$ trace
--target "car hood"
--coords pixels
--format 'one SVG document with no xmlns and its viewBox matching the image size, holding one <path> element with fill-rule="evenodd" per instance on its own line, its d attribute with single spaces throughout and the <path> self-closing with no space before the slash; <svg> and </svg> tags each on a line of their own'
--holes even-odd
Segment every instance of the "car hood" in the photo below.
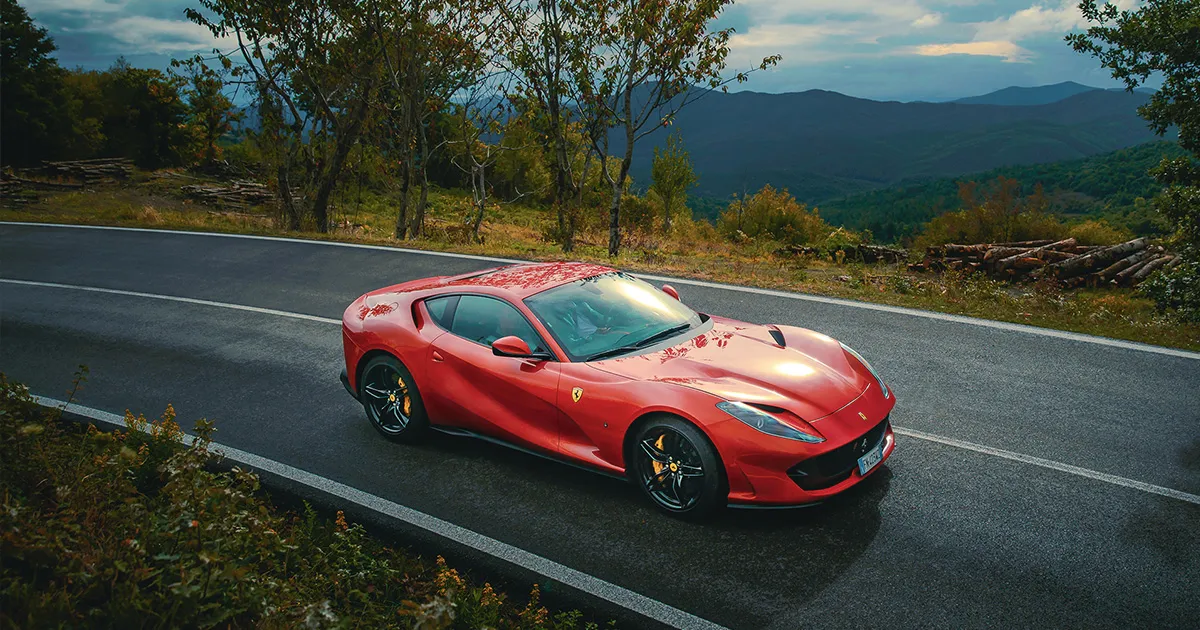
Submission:
<svg viewBox="0 0 1200 630">
<path fill-rule="evenodd" d="M 778 407 L 792 412 L 810 422 L 831 414 L 857 398 L 874 381 L 855 367 L 835 339 L 809 330 L 786 326 L 770 327 L 713 317 L 713 327 L 680 343 L 653 347 L 649 353 L 594 362 L 590 364 L 597 369 L 636 380 L 670 383 L 698 389 L 728 400 Z M 784 345 L 778 344 L 772 334 L 772 328 L 784 339 Z"/>
</svg>

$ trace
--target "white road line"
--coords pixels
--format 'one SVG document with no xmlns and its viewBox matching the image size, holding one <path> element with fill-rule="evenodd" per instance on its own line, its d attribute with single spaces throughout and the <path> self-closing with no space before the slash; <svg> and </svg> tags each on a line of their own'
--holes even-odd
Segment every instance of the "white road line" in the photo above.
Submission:
<svg viewBox="0 0 1200 630">
<path fill-rule="evenodd" d="M 664 276 L 638 273 L 641 278 L 701 287 L 819 303 L 916 317 L 1074 341 L 1190 359 L 1200 360 L 1200 352 L 1196 352 L 1039 327 L 908 308 L 870 303 L 838 298 Z M 528 262 L 523 260 L 385 246 L 272 236 L 124 227 L 23 222 L 0 222 L 0 225 L 102 230 L 215 237 L 296 243 L 386 251 L 398 253 L 454 258 L 506 264 Z"/>
<path fill-rule="evenodd" d="M 377 512 L 477 551 L 497 558 L 671 627 L 692 630 L 727 630 L 722 626 L 627 589 L 540 556 L 441 519 L 318 475 L 266 458 L 213 442 L 210 448 L 225 459 L 245 467 L 273 474 L 335 496 L 343 500 Z M 69 412 L 119 428 L 127 428 L 124 416 L 47 397 L 33 396 L 42 406 L 62 408 Z M 185 444 L 192 444 L 192 436 L 184 435 Z"/>
<path fill-rule="evenodd" d="M 895 432 L 906 436 L 977 452 L 983 454 L 1029 464 L 1111 484 L 1182 500 L 1200 505 L 1200 497 L 1189 493 L 1111 474 L 1032 456 L 965 441 L 907 428 L 894 426 Z M 264 308 L 204 300 L 194 300 L 190 298 L 177 298 L 173 295 L 159 295 L 152 293 L 141 293 L 130 290 L 103 289 L 92 287 L 81 287 L 51 282 L 33 282 L 0 278 L 1 283 L 22 284 L 26 286 L 86 290 L 92 292 L 131 296 L 142 298 L 184 302 L 206 306 L 212 306 L 299 319 L 305 319 L 327 324 L 341 324 L 338 320 Z"/>
<path fill-rule="evenodd" d="M 893 426 L 894 433 L 906 436 L 972 451 L 1014 461 L 1046 468 L 1096 480 L 1115 485 L 1134 489 L 1200 505 L 1200 496 L 1177 490 L 1050 460 L 928 433 L 922 431 Z"/>
<path fill-rule="evenodd" d="M 113 289 L 54 283 L 0 278 L 0 283 L 51 288 L 67 289 L 161 300 L 223 308 L 317 322 L 329 324 L 341 324 L 340 320 L 272 309 L 183 297 Z"/>
</svg>

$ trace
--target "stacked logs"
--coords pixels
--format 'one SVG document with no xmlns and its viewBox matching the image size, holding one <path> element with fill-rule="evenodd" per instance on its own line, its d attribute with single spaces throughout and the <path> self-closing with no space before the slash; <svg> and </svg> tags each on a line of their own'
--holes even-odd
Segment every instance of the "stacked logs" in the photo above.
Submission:
<svg viewBox="0 0 1200 630">
<path fill-rule="evenodd" d="M 1079 246 L 1073 238 L 1064 239 L 966 245 L 950 244 L 928 248 L 926 257 L 920 262 L 908 265 L 910 270 L 921 271 L 952 269 L 967 271 L 981 271 L 993 277 L 1010 280 L 1053 280 L 1065 287 L 1112 285 L 1119 286 L 1135 286 L 1156 270 L 1177 265 L 1181 259 L 1156 245 L 1151 245 L 1144 237 L 1111 246 Z"/>
<path fill-rule="evenodd" d="M 212 203 L 243 208 L 269 203 L 274 199 L 274 195 L 266 185 L 257 182 L 245 180 L 236 180 L 228 185 L 198 184 L 181 186 L 181 190 L 186 197 Z"/>
<path fill-rule="evenodd" d="M 126 158 L 102 158 L 97 159 L 69 161 L 45 162 L 40 170 L 44 175 L 81 181 L 85 183 L 94 183 L 108 181 L 128 179 L 133 169 L 133 162 Z"/>
<path fill-rule="evenodd" d="M 857 261 L 867 263 L 883 262 L 895 263 L 908 259 L 908 250 L 868 244 L 843 246 L 831 249 L 827 248 L 811 247 L 793 245 L 781 249 L 778 253 L 785 254 L 816 256 L 824 256 L 833 255 L 837 250 L 842 252 L 847 261 Z"/>
</svg>

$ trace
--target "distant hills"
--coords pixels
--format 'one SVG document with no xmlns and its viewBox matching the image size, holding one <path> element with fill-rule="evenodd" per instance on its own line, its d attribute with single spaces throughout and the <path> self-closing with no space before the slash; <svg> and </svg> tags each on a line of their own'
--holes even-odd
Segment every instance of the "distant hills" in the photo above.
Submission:
<svg viewBox="0 0 1200 630">
<path fill-rule="evenodd" d="M 963 104 L 997 105 L 1012 106 L 1026 106 L 1050 104 L 1081 93 L 1100 89 L 1069 81 L 1051 85 L 1032 87 L 1024 87 L 1012 86 L 983 95 L 957 99 L 951 102 Z"/>
<path fill-rule="evenodd" d="M 1141 233 L 1153 232 L 1153 210 L 1136 202 L 1137 198 L 1149 199 L 1162 188 L 1146 173 L 1164 157 L 1181 156 L 1187 154 L 1175 142 L 1153 142 L 1082 159 L 1043 164 L 1004 167 L 983 172 L 900 185 L 859 194 L 820 204 L 820 214 L 830 222 L 858 229 L 871 229 L 879 240 L 890 241 L 913 233 L 923 224 L 939 214 L 960 209 L 958 181 L 974 181 L 985 185 L 1000 176 L 1015 179 L 1023 184 L 1026 193 L 1032 192 L 1036 184 L 1042 184 L 1050 202 L 1049 211 L 1063 216 L 1084 215 L 1103 217 Z"/>
<path fill-rule="evenodd" d="M 1082 91 L 1052 103 L 1024 106 L 947 103 L 878 102 L 826 91 L 814 90 L 800 93 L 768 94 L 749 92 L 708 94 L 680 112 L 670 129 L 681 133 L 700 180 L 692 196 L 728 199 L 731 194 L 756 190 L 766 183 L 789 190 L 802 201 L 816 203 L 890 185 L 909 179 L 947 177 L 1011 165 L 1045 163 L 1084 158 L 1156 139 L 1135 110 L 1149 99 L 1147 94 L 1102 90 Z M 667 130 L 659 130 L 635 146 L 634 178 L 636 187 L 648 186 L 654 145 L 664 144 Z M 621 140 L 614 136 L 613 145 L 620 146 Z"/>
</svg>

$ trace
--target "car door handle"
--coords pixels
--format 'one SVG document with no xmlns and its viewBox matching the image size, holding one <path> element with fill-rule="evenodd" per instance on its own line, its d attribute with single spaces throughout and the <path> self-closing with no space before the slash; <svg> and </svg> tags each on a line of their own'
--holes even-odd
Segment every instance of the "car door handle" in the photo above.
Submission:
<svg viewBox="0 0 1200 630">
<path fill-rule="evenodd" d="M 433 350 L 432 355 L 432 360 L 435 362 L 440 362 L 444 361 L 444 357 L 438 352 Z"/>
</svg>

